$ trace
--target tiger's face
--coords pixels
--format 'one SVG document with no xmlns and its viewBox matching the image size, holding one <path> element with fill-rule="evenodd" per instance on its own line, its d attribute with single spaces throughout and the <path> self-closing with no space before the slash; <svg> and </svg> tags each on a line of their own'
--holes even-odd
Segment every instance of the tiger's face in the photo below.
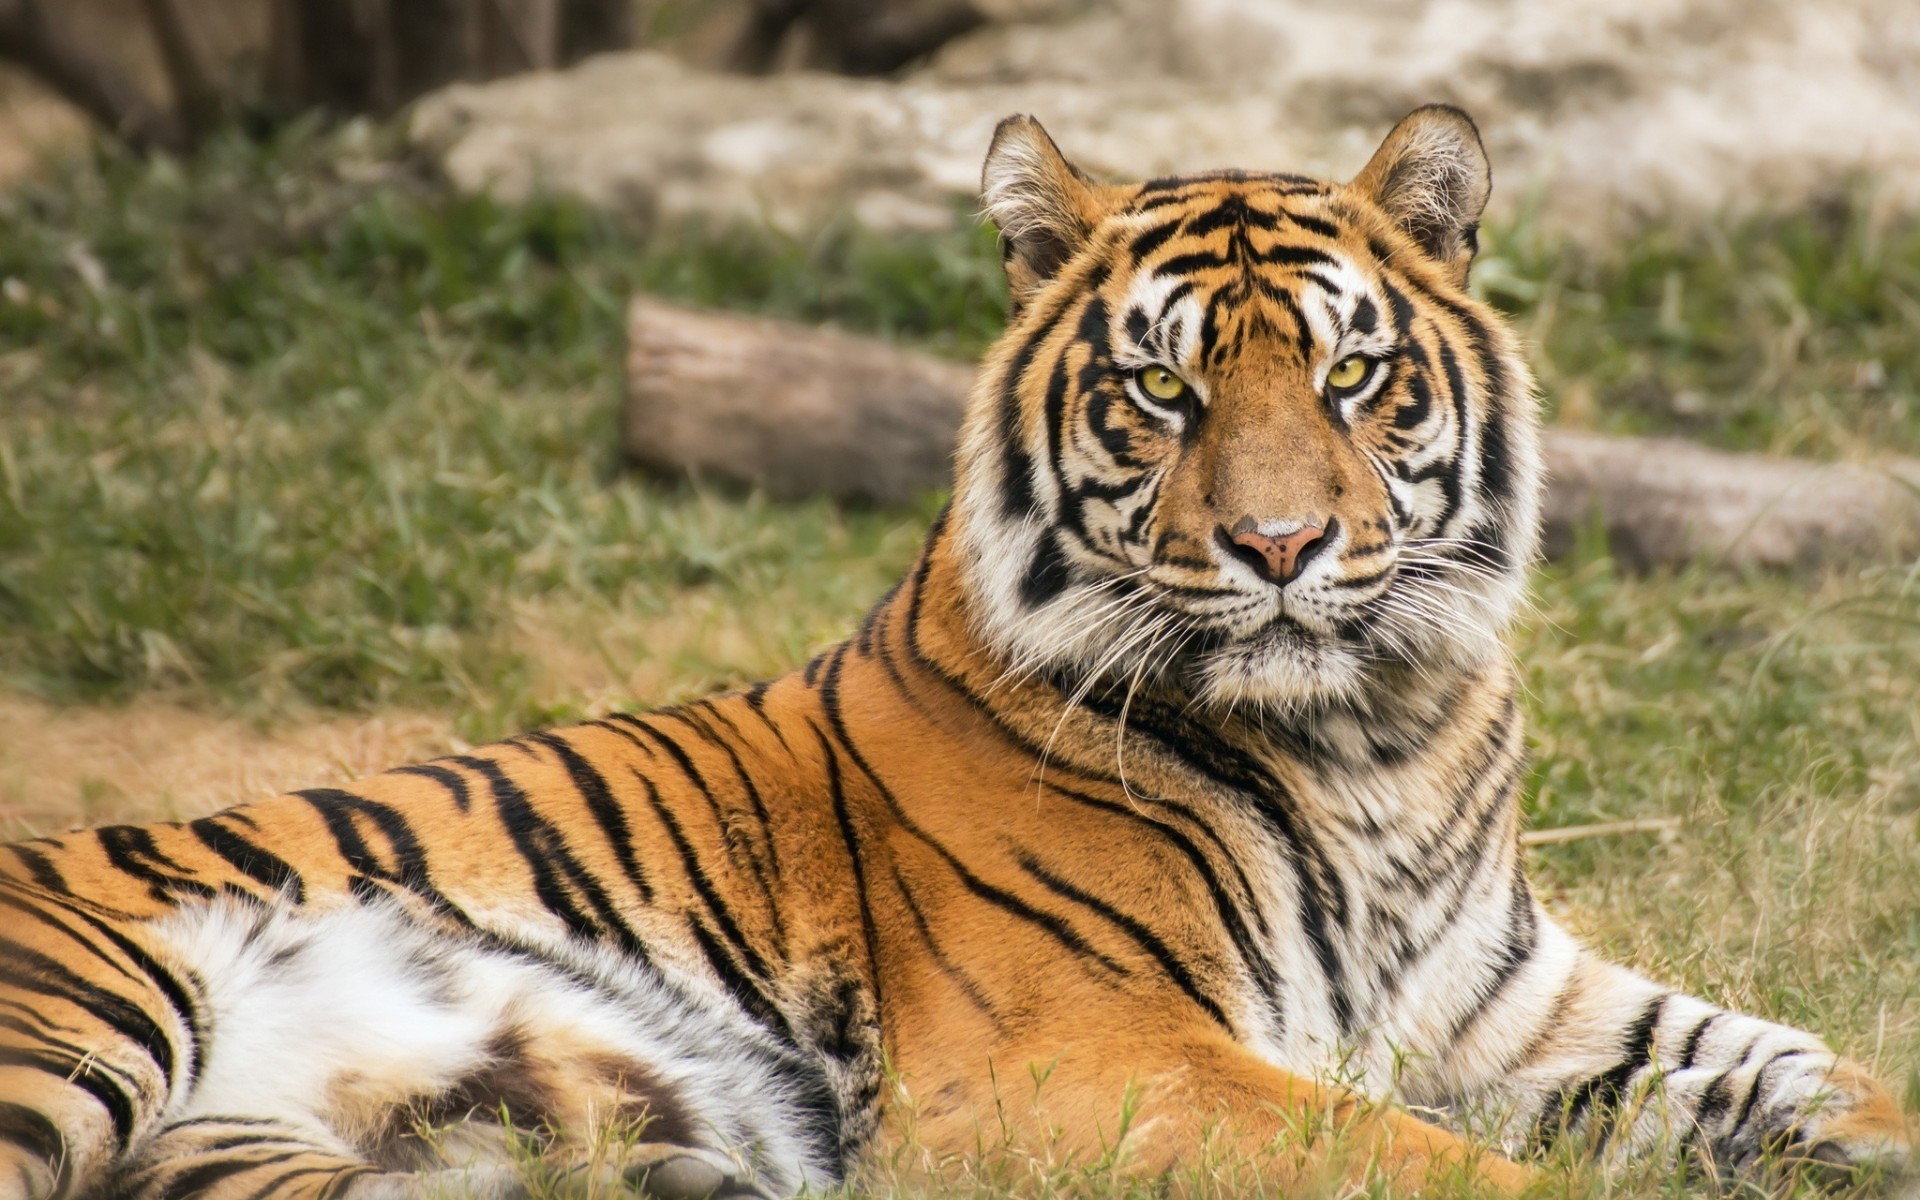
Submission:
<svg viewBox="0 0 1920 1200">
<path fill-rule="evenodd" d="M 1294 708 L 1360 696 L 1388 667 L 1428 674 L 1494 653 L 1521 597 L 1535 545 L 1540 473 L 1532 381 L 1501 318 L 1464 291 L 1489 175 L 1477 131 L 1458 110 L 1428 107 L 1403 120 L 1353 182 L 1333 185 L 1282 174 L 1220 173 L 1121 186 L 1095 184 L 1069 164 L 1031 118 L 1011 118 L 999 128 L 985 169 L 985 210 L 1000 226 L 1014 310 L 1009 330 L 983 368 L 962 438 L 955 506 L 974 622 L 1015 672 L 1040 671 L 1083 681 L 1140 681 L 1176 674 L 1203 700 Z"/>
</svg>

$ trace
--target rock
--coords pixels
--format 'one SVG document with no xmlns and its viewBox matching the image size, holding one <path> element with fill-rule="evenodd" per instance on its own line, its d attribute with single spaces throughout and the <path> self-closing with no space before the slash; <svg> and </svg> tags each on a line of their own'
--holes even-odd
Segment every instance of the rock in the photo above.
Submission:
<svg viewBox="0 0 1920 1200">
<path fill-rule="evenodd" d="M 894 504 L 947 485 L 952 444 L 971 382 L 970 368 L 871 339 L 761 319 L 692 311 L 642 298 L 630 307 L 626 446 L 629 456 L 655 472 L 722 479 L 762 488 L 782 499 L 821 494 Z M 1879 466 L 1816 463 L 1721 452 L 1678 441 L 1550 430 L 1545 437 L 1550 483 L 1545 515 L 1547 551 L 1563 556 L 1596 521 L 1617 559 L 1635 569 L 1674 567 L 1701 559 L 1732 569 L 1796 570 L 1910 557 L 1920 552 L 1920 461 L 1898 460 Z"/>
<path fill-rule="evenodd" d="M 452 88 L 417 105 L 411 136 L 457 185 L 516 197 L 545 186 L 642 219 L 753 220 L 799 231 L 848 216 L 882 230 L 945 228 L 970 213 L 980 160 L 994 121 L 1017 110 L 1036 114 L 1082 165 L 1112 177 L 1141 178 L 1180 169 L 1233 165 L 1343 176 L 1357 169 L 1393 119 L 1429 99 L 1460 102 L 1479 118 L 1496 159 L 1496 206 L 1535 206 L 1548 226 L 1586 238 L 1617 233 L 1622 220 L 1823 200 L 1869 175 L 1891 205 L 1920 202 L 1920 24 L 1907 0 L 1589 0 L 1548 5 L 1492 0 L 1346 0 L 1339 4 L 1250 0 L 1109 0 L 1083 5 L 1007 1 L 1010 9 L 1078 12 L 1069 18 L 995 26 L 950 44 L 928 67 L 895 84 L 802 73 L 751 79 L 702 71 L 650 52 L 600 57 L 569 71 Z"/>
<path fill-rule="evenodd" d="M 1239 160 L 1329 167 L 1335 143 L 1290 124 L 1277 109 L 1256 96 L 1198 98 L 1175 80 L 1148 81 L 1119 95 L 1074 84 L 954 86 L 931 82 L 884 83 L 805 72 L 754 78 L 699 71 L 656 53 L 597 58 L 570 72 L 523 76 L 496 84 L 456 86 L 418 105 L 411 122 L 412 137 L 463 190 L 487 189 L 512 200 L 546 187 L 643 220 L 747 221 L 799 232 L 848 216 L 881 231 L 941 229 L 968 219 L 986 146 L 997 120 L 1015 111 L 1038 111 L 1080 162 L 1097 171 L 1142 176 Z"/>
</svg>

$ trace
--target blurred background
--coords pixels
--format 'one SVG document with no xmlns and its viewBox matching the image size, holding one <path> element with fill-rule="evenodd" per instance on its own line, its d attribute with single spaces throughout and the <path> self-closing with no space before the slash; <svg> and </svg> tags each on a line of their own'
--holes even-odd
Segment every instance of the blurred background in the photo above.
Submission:
<svg viewBox="0 0 1920 1200">
<path fill-rule="evenodd" d="M 843 635 L 909 562 L 940 499 L 942 404 L 1003 322 L 1004 290 L 971 194 L 994 120 L 1032 111 L 1086 168 L 1119 178 L 1218 165 L 1351 175 L 1398 115 L 1434 99 L 1467 106 L 1488 136 L 1497 186 L 1473 285 L 1529 339 L 1560 456 L 1553 548 L 1519 637 L 1538 761 L 1526 798 L 1539 829 L 1634 820 L 1639 833 L 1574 838 L 1532 851 L 1557 904 L 1614 953 L 1739 1005 L 1815 1028 L 1920 1090 L 1920 253 L 1920 10 L 1909 0 L 135 0 L 0 0 L 0 837 L 104 820 L 192 816 L 273 788 L 329 782 L 536 723 L 677 699 L 779 673 Z M 861 474 L 863 416 L 836 426 L 854 465 L 796 484 L 775 461 L 714 455 L 656 434 L 685 366 L 651 353 L 640 300 L 799 323 L 747 327 L 751 338 L 810 338 L 830 326 L 928 384 L 932 468 L 883 489 Z M 728 421 L 778 420 L 785 394 L 772 385 Z"/>
</svg>

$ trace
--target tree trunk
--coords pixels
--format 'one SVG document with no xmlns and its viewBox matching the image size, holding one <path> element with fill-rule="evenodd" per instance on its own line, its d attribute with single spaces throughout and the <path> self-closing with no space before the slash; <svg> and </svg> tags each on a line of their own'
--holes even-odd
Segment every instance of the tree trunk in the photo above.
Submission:
<svg viewBox="0 0 1920 1200">
<path fill-rule="evenodd" d="M 142 0 L 149 26 L 154 34 L 173 93 L 176 113 L 188 140 L 196 143 L 215 127 L 227 114 L 228 105 L 224 93 L 215 81 L 209 64 L 180 0 Z"/>
<path fill-rule="evenodd" d="M 20 65 L 115 136 L 137 148 L 185 149 L 188 143 L 187 131 L 169 111 L 157 106 L 132 81 L 77 40 L 39 0 L 0 0 L 0 58 Z"/>
<path fill-rule="evenodd" d="M 558 54 L 560 66 L 570 65 L 592 55 L 628 49 L 634 45 L 637 37 L 637 13 L 634 0 L 561 0 L 559 13 L 560 39 Z"/>
<path fill-rule="evenodd" d="M 734 69 L 758 74 L 772 69 L 791 33 L 805 31 L 808 65 L 845 74 L 868 76 L 889 74 L 937 49 L 949 40 L 983 25 L 987 19 L 971 0 L 752 0 L 750 14 L 728 57 Z"/>
<path fill-rule="evenodd" d="M 477 5 L 491 0 L 399 0 L 391 6 L 389 22 L 395 76 L 389 88 L 392 103 L 397 106 L 466 77 L 475 50 L 474 11 Z"/>
<path fill-rule="evenodd" d="M 478 48 L 471 78 L 488 79 L 533 70 L 551 69 L 558 64 L 560 0 L 477 0 Z"/>
<path fill-rule="evenodd" d="M 292 110 L 321 107 L 347 113 L 386 111 L 391 102 L 391 39 L 388 35 L 386 0 L 275 0 L 271 15 L 268 83 L 271 94 Z"/>
</svg>

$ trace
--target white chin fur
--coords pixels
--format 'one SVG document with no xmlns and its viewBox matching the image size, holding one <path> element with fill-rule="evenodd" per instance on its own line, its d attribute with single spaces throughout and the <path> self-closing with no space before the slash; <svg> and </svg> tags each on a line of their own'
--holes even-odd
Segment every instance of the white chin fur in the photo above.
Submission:
<svg viewBox="0 0 1920 1200">
<path fill-rule="evenodd" d="M 1196 663 L 1200 694 L 1204 703 L 1226 706 L 1256 705 L 1282 711 L 1357 698 L 1364 689 L 1366 673 L 1361 656 L 1348 648 L 1292 635 L 1227 645 L 1207 652 Z"/>
</svg>

